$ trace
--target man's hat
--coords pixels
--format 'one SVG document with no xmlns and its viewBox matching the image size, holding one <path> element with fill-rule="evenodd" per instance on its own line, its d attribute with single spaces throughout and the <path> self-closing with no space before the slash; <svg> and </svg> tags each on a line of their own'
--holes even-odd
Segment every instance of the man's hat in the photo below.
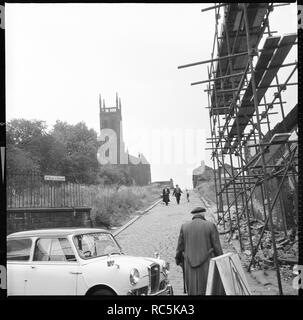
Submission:
<svg viewBox="0 0 303 320">
<path fill-rule="evenodd" d="M 191 214 L 201 213 L 202 212 L 206 212 L 206 209 L 202 207 L 197 207 L 191 211 Z"/>
</svg>

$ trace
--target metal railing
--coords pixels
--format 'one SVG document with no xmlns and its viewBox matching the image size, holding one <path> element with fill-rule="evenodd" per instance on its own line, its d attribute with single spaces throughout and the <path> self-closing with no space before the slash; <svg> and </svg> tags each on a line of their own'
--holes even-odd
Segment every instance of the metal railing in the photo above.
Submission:
<svg viewBox="0 0 303 320">
<path fill-rule="evenodd" d="M 66 177 L 66 181 L 57 181 L 45 180 L 45 176 L 40 173 L 34 172 L 25 174 L 17 173 L 7 173 L 7 208 L 52 208 L 75 207 L 82 207 L 85 205 L 84 192 L 85 186 L 78 183 L 73 182 L 72 178 Z"/>
</svg>

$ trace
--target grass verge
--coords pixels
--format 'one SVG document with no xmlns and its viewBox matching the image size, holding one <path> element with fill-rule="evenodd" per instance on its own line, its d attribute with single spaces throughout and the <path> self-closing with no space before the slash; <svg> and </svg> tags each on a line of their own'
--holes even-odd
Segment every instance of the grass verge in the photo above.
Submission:
<svg viewBox="0 0 303 320">
<path fill-rule="evenodd" d="M 120 226 L 127 222 L 138 210 L 142 210 L 144 209 L 160 198 L 161 191 L 158 187 L 150 186 L 112 187 L 96 186 L 88 186 L 85 191 L 86 204 L 92 208 L 91 215 L 94 227 L 103 227 L 107 228 Z"/>
</svg>

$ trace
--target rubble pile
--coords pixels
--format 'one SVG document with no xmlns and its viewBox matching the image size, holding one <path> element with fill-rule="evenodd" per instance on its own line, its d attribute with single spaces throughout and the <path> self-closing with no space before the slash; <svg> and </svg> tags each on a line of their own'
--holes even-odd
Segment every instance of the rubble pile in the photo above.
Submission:
<svg viewBox="0 0 303 320">
<path fill-rule="evenodd" d="M 275 231 L 275 237 L 279 263 L 282 277 L 286 281 L 291 279 L 293 275 L 292 271 L 294 266 L 298 263 L 298 237 L 294 229 L 288 231 L 286 235 L 284 231 Z M 251 268 L 252 271 L 270 269 L 275 267 L 274 262 L 274 254 L 271 233 L 267 227 L 263 235 L 254 259 L 254 262 Z M 247 223 L 242 218 L 240 221 L 240 231 L 243 248 L 242 252 L 237 252 L 240 254 L 243 265 L 247 267 L 249 266 L 252 256 L 251 247 L 249 236 Z M 264 226 L 264 222 L 254 219 L 250 221 L 250 229 L 252 240 L 254 251 L 257 245 Z M 239 240 L 239 233 L 237 229 L 237 222 L 234 214 L 232 217 L 232 236 L 227 240 L 230 241 Z M 223 222 L 222 220 L 219 226 L 219 233 L 229 235 L 230 229 L 230 222 L 226 219 L 225 226 L 225 230 L 223 230 Z"/>
</svg>

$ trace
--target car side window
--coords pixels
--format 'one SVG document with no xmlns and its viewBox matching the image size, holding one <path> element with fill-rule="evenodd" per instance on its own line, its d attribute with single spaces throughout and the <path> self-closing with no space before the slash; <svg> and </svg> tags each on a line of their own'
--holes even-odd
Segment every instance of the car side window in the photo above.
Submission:
<svg viewBox="0 0 303 320">
<path fill-rule="evenodd" d="M 9 239 L 7 243 L 7 260 L 10 261 L 28 261 L 30 257 L 30 253 L 32 244 L 32 240 L 30 239 Z"/>
<path fill-rule="evenodd" d="M 50 254 L 50 261 L 76 261 L 76 259 L 72 249 L 69 241 L 65 238 L 59 238 L 57 239 L 53 239 Z"/>
<path fill-rule="evenodd" d="M 67 238 L 50 238 L 48 239 L 38 239 L 36 243 L 34 255 L 34 261 L 76 261 L 76 259 L 69 242 Z"/>
<path fill-rule="evenodd" d="M 33 261 L 49 261 L 49 256 L 52 239 L 38 239 L 36 242 Z"/>
</svg>

